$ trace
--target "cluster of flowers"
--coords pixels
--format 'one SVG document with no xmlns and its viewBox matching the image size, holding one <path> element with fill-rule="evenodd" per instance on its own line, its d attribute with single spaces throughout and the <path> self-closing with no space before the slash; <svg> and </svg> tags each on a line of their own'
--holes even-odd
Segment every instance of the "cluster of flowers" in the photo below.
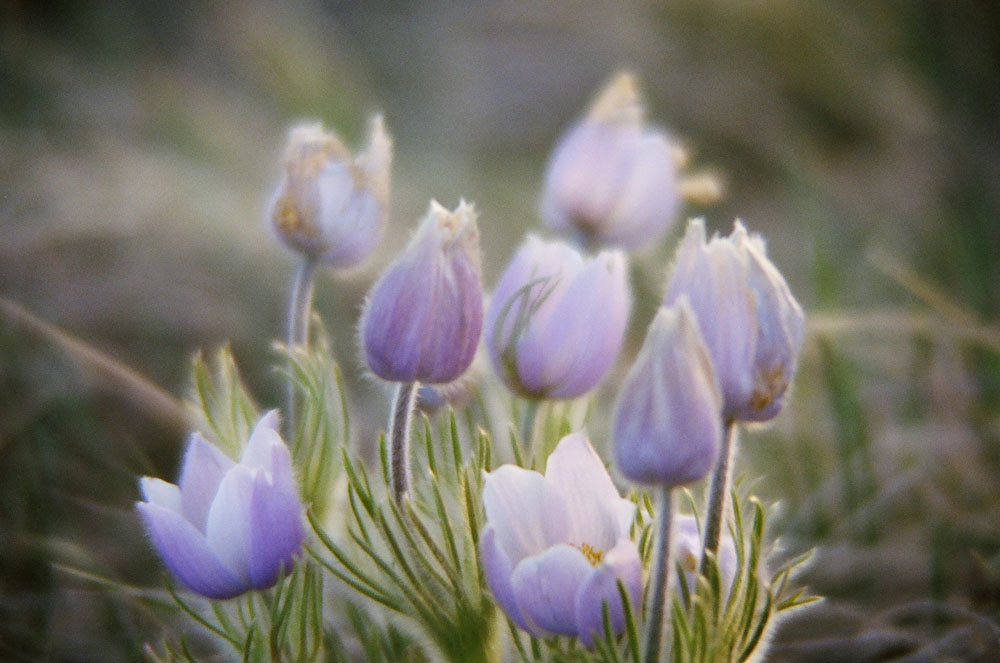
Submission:
<svg viewBox="0 0 1000 663">
<path fill-rule="evenodd" d="M 418 384 L 449 384 L 466 374 L 482 338 L 495 372 L 513 393 L 530 400 L 577 398 L 595 389 L 619 355 L 632 306 L 626 252 L 653 244 L 676 222 L 682 200 L 679 150 L 665 132 L 646 124 L 632 76 L 617 76 L 556 146 L 547 170 L 541 211 L 549 230 L 569 237 L 550 241 L 530 234 L 513 256 L 484 307 L 476 210 L 464 201 L 452 212 L 434 201 L 407 246 L 372 286 L 359 325 L 367 367 L 380 378 L 399 384 L 389 436 L 395 501 L 407 500 L 407 430 Z M 702 220 L 692 220 L 676 252 L 660 308 L 619 391 L 611 428 L 615 467 L 627 479 L 662 495 L 656 568 L 646 574 L 654 599 L 647 613 L 662 605 L 671 529 L 670 488 L 701 480 L 715 468 L 703 546 L 697 545 L 698 527 L 690 516 L 674 518 L 675 548 L 683 560 L 700 559 L 704 548 L 721 559 L 718 530 L 728 484 L 731 431 L 736 421 L 769 421 L 782 407 L 803 338 L 803 314 L 782 276 L 766 256 L 764 244 L 737 221 L 730 236 L 707 239 Z M 642 594 L 644 567 L 630 532 L 636 504 L 621 496 L 583 431 L 561 439 L 543 473 L 505 464 L 486 475 L 482 497 L 487 523 L 478 540 L 484 578 L 496 602 L 517 626 L 535 635 L 577 635 L 586 647 L 602 630 L 605 609 L 616 634 L 626 625 L 619 582 L 636 608 Z M 191 437 L 178 486 L 144 477 L 138 510 L 156 548 L 173 575 L 194 591 L 215 599 L 272 585 L 292 565 L 305 537 L 293 469 L 273 411 L 260 420 L 237 464 L 196 433 Z M 387 212 L 391 145 L 380 118 L 374 119 L 368 149 L 353 158 L 336 137 L 312 126 L 291 131 L 283 179 L 271 205 L 278 237 L 309 261 L 345 268 L 361 262 L 375 247 Z"/>
</svg>

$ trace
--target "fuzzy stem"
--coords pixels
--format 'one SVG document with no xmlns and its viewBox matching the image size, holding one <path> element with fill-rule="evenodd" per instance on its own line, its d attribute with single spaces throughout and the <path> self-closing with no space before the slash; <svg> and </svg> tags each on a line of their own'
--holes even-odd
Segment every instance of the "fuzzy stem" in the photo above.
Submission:
<svg viewBox="0 0 1000 663">
<path fill-rule="evenodd" d="M 289 303 L 287 335 L 287 344 L 289 348 L 304 347 L 308 344 L 308 331 L 311 314 L 316 265 L 316 260 L 311 257 L 305 257 L 296 272 L 292 286 Z M 288 387 L 286 419 L 291 438 L 295 430 L 296 402 L 296 388 L 294 382 L 290 379 Z"/>
<path fill-rule="evenodd" d="M 655 555 L 649 581 L 652 592 L 647 612 L 645 634 L 644 663 L 657 663 L 660 658 L 660 650 L 666 607 L 667 590 L 671 560 L 670 540 L 672 517 L 672 486 L 660 486 L 657 493 Z"/>
<path fill-rule="evenodd" d="M 730 491 L 732 458 L 734 454 L 736 431 L 736 423 L 732 420 L 727 420 L 724 425 L 723 441 L 719 459 L 715 468 L 711 482 L 706 510 L 703 551 L 700 567 L 700 573 L 705 574 L 707 566 L 707 553 L 717 554 L 720 539 L 721 529 L 726 503 L 726 499 Z"/>
<path fill-rule="evenodd" d="M 530 452 L 532 447 L 533 433 L 541 400 L 532 398 L 526 400 L 523 414 L 521 430 L 521 441 L 523 446 L 526 451 Z"/>
<path fill-rule="evenodd" d="M 390 455 L 392 488 L 395 501 L 400 504 L 408 489 L 408 449 L 410 422 L 416 399 L 419 383 L 415 381 L 406 383 L 399 383 L 394 399 L 389 430 L 390 440 Z"/>
</svg>

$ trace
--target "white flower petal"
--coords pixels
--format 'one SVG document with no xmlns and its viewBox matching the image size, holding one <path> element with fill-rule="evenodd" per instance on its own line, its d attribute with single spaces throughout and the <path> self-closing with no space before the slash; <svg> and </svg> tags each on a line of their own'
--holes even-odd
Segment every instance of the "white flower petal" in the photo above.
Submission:
<svg viewBox="0 0 1000 663">
<path fill-rule="evenodd" d="M 244 582 L 249 582 L 249 570 L 252 508 L 255 477 L 260 470 L 252 470 L 242 465 L 238 465 L 227 473 L 221 484 L 217 495 L 209 511 L 206 530 L 206 537 L 212 549 L 223 564 Z"/>
<path fill-rule="evenodd" d="M 488 522 L 494 526 L 498 543 L 512 564 L 516 565 L 520 560 L 540 553 L 554 543 L 565 542 L 569 527 L 566 505 L 558 490 L 539 473 L 510 465 L 505 465 L 485 475 L 483 499 Z"/>
<path fill-rule="evenodd" d="M 181 515 L 182 511 L 181 502 L 181 497 L 178 486 L 160 479 L 151 477 L 142 477 L 139 482 L 141 494 L 146 502 L 160 506 Z"/>
<path fill-rule="evenodd" d="M 208 513 L 225 473 L 236 464 L 216 447 L 203 438 L 198 432 L 190 435 L 187 449 L 185 453 L 179 481 L 182 508 L 184 517 L 204 533 Z"/>
</svg>

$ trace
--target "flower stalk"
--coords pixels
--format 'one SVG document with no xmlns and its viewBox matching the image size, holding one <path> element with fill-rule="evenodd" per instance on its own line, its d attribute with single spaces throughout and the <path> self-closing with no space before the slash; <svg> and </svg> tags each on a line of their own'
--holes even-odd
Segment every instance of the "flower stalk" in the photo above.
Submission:
<svg viewBox="0 0 1000 663">
<path fill-rule="evenodd" d="M 650 603 L 647 609 L 647 617 L 645 627 L 644 663 L 657 663 L 660 659 L 660 651 L 666 607 L 667 589 L 671 559 L 671 544 L 670 540 L 672 517 L 672 486 L 663 485 L 657 489 L 656 549 L 649 582 L 651 590 Z"/>
<path fill-rule="evenodd" d="M 305 256 L 300 264 L 293 281 L 289 301 L 287 337 L 288 348 L 303 347 L 308 345 L 309 331 L 317 261 L 313 256 Z M 287 418 L 290 438 L 294 432 L 297 406 L 296 389 L 294 381 L 290 379 L 288 384 L 287 403 Z"/>
<path fill-rule="evenodd" d="M 704 535 L 703 553 L 700 565 L 700 571 L 703 575 L 706 571 L 707 552 L 717 557 L 719 545 L 721 529 L 726 503 L 726 496 L 730 493 L 731 471 L 732 460 L 736 439 L 736 426 L 734 421 L 730 419 L 725 422 L 721 448 L 718 461 L 715 467 L 711 481 L 706 509 L 706 521 Z"/>
<path fill-rule="evenodd" d="M 393 496 L 396 503 L 401 504 L 404 496 L 407 492 L 409 487 L 408 470 L 408 454 L 410 427 L 410 423 L 418 389 L 419 382 L 399 382 L 395 395 L 392 410 L 392 415 L 389 428 L 391 473 Z"/>
<path fill-rule="evenodd" d="M 525 406 L 522 417 L 521 438 L 522 444 L 525 450 L 531 452 L 534 430 L 541 401 L 538 399 L 526 399 Z"/>
</svg>

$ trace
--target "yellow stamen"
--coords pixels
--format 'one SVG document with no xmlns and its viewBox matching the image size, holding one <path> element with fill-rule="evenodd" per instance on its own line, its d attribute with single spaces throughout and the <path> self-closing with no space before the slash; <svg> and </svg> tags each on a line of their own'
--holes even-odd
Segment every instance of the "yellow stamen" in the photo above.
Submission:
<svg viewBox="0 0 1000 663">
<path fill-rule="evenodd" d="M 598 550 L 585 543 L 576 546 L 582 553 L 589 563 L 593 566 L 595 566 L 600 563 L 603 555 L 603 551 Z"/>
</svg>

